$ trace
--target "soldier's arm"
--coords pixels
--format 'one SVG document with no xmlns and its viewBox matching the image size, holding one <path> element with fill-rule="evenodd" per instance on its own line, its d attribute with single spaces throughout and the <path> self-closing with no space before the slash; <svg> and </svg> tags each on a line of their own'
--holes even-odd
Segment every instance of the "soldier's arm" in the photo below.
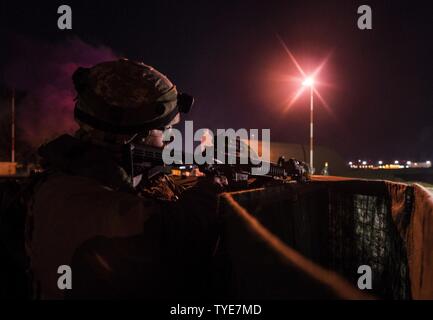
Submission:
<svg viewBox="0 0 433 320">
<path fill-rule="evenodd" d="M 163 298 L 180 296 L 184 298 L 200 296 L 206 291 L 212 254 L 215 249 L 218 237 L 220 224 L 217 207 L 218 194 L 222 191 L 221 187 L 206 179 L 202 179 L 195 186 L 183 192 L 178 202 L 163 202 L 160 206 L 144 224 L 142 234 L 128 237 L 97 237 L 90 239 L 76 250 L 71 267 L 74 271 L 74 289 L 68 294 L 68 298 L 135 297 L 144 297 Z"/>
<path fill-rule="evenodd" d="M 161 226 L 161 244 L 166 249 L 166 253 L 173 256 L 184 256 L 205 257 L 210 255 L 214 250 L 219 231 L 220 219 L 218 212 L 218 194 L 222 192 L 222 187 L 211 179 L 201 178 L 194 187 L 190 188 L 183 192 L 178 202 L 170 202 L 163 204 L 161 212 L 157 218 Z"/>
</svg>

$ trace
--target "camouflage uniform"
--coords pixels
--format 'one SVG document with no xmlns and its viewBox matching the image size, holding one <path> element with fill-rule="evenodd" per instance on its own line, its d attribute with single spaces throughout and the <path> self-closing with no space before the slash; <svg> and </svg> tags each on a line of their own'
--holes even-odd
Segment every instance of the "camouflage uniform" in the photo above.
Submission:
<svg viewBox="0 0 433 320">
<path fill-rule="evenodd" d="M 96 145 L 78 133 L 77 137 L 64 135 L 41 147 L 39 151 L 46 169 L 44 177 L 37 185 L 30 203 L 27 227 L 27 246 L 39 296 L 48 299 L 75 298 L 193 298 L 205 296 L 208 283 L 208 271 L 218 235 L 217 198 L 220 188 L 204 179 L 187 190 L 177 187 L 169 177 L 160 175 L 151 181 L 145 181 L 138 190 L 132 187 L 127 172 L 119 164 L 116 154 L 103 145 Z M 57 270 L 60 265 L 69 265 L 72 269 L 72 290 L 59 290 L 57 283 L 59 276 Z M 107 113 L 106 124 L 114 120 Z M 137 93 L 137 105 L 143 102 Z M 156 84 L 161 86 L 161 81 L 156 78 Z M 133 123 L 136 129 L 141 123 Z M 129 92 L 129 88 L 125 86 L 124 91 Z M 133 73 L 132 77 L 141 77 Z"/>
</svg>

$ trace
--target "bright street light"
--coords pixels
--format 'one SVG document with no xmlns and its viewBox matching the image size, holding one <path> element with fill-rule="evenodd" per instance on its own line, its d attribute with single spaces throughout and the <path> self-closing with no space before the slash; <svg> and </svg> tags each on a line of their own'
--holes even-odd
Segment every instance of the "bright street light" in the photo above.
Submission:
<svg viewBox="0 0 433 320">
<path fill-rule="evenodd" d="M 302 84 L 304 86 L 312 87 L 314 84 L 314 78 L 312 77 L 309 77 L 305 78 L 305 79 Z"/>
</svg>

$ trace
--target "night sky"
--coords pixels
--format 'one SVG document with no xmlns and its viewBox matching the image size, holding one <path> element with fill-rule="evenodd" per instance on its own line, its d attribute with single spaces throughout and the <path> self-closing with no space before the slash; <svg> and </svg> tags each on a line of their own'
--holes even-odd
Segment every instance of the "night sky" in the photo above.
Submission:
<svg viewBox="0 0 433 320">
<path fill-rule="evenodd" d="M 329 55 L 329 59 L 319 76 L 319 91 L 330 107 L 330 112 L 320 103 L 316 103 L 316 143 L 333 149 L 348 159 L 402 159 L 425 160 L 433 156 L 433 5 L 425 1 L 316 1 L 128 1 L 40 1 L 31 4 L 0 0 L 1 50 L 1 82 L 7 87 L 10 63 L 17 56 L 13 43 L 17 36 L 28 40 L 35 44 L 61 44 L 68 39 L 76 37 L 89 45 L 107 47 L 116 55 L 140 60 L 157 68 L 174 81 L 180 90 L 193 94 L 196 98 L 195 110 L 187 119 L 193 119 L 195 127 L 224 128 L 271 128 L 271 140 L 307 144 L 309 131 L 308 95 L 303 95 L 290 109 L 286 110 L 287 103 L 300 84 L 283 80 L 300 75 L 277 39 L 279 35 L 306 71 L 311 71 Z M 60 31 L 57 27 L 57 6 L 64 3 L 71 5 L 73 13 L 73 31 Z M 357 25 L 357 7 L 369 3 L 373 12 L 373 30 L 358 30 Z M 43 68 L 43 50 L 35 50 L 35 61 L 41 61 L 37 68 Z"/>
</svg>

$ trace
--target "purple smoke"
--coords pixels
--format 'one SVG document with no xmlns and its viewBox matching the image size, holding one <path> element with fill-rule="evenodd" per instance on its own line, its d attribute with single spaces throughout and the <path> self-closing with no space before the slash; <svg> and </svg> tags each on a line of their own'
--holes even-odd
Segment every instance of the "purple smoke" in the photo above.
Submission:
<svg viewBox="0 0 433 320">
<path fill-rule="evenodd" d="M 103 46 L 92 46 L 77 38 L 71 38 L 59 43 L 46 43 L 33 41 L 22 37 L 13 39 L 12 49 L 13 57 L 7 64 L 5 72 L 5 78 L 7 85 L 25 93 L 25 97 L 17 105 L 17 125 L 23 133 L 25 140 L 35 146 L 64 132 L 72 132 L 78 127 L 73 119 L 73 112 L 75 93 L 71 78 L 74 71 L 80 66 L 87 67 L 103 61 L 113 60 L 117 58 L 110 48 Z"/>
</svg>

